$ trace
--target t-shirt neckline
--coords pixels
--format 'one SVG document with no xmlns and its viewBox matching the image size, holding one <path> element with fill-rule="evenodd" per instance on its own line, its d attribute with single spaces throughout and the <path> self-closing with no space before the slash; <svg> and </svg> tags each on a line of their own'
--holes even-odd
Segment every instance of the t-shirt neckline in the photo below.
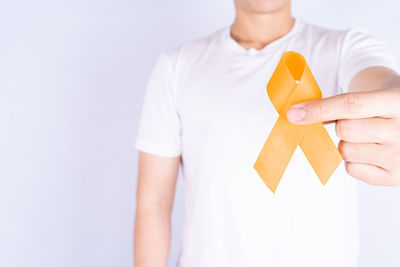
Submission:
<svg viewBox="0 0 400 267">
<path fill-rule="evenodd" d="M 234 40 L 230 34 L 231 28 L 233 24 L 231 24 L 225 27 L 223 31 L 223 41 L 227 44 L 228 48 L 237 53 L 247 55 L 255 55 L 264 54 L 273 47 L 277 45 L 287 39 L 291 36 L 298 32 L 301 27 L 302 23 L 301 19 L 295 18 L 294 19 L 294 24 L 290 30 L 284 35 L 265 46 L 262 49 L 258 50 L 254 48 L 250 48 L 248 49 L 242 46 L 235 40 Z"/>
</svg>

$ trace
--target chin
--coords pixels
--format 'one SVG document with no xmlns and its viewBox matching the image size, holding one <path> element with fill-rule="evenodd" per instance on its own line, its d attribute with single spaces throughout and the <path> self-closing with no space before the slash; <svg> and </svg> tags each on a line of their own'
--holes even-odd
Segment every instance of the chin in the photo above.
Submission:
<svg viewBox="0 0 400 267">
<path fill-rule="evenodd" d="M 261 13 L 266 13 L 275 12 L 285 7 L 291 3 L 291 0 L 234 0 L 235 4 L 236 5 L 241 8 L 252 12 Z"/>
</svg>

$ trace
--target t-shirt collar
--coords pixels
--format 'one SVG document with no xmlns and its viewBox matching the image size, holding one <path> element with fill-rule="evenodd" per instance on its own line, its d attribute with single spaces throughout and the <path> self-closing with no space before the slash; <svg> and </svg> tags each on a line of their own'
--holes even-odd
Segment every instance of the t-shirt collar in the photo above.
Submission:
<svg viewBox="0 0 400 267">
<path fill-rule="evenodd" d="M 230 29 L 231 31 L 232 24 L 229 25 L 224 28 L 222 32 L 223 41 L 225 42 L 228 47 L 228 48 L 237 53 L 247 55 L 255 55 L 264 54 L 268 52 L 271 48 L 281 43 L 296 33 L 300 30 L 302 24 L 303 24 L 301 20 L 297 18 L 295 18 L 295 20 L 294 24 L 288 33 L 287 33 L 281 37 L 273 41 L 261 49 L 259 50 L 252 48 L 248 49 L 242 46 L 235 40 L 234 40 L 230 34 Z"/>
</svg>

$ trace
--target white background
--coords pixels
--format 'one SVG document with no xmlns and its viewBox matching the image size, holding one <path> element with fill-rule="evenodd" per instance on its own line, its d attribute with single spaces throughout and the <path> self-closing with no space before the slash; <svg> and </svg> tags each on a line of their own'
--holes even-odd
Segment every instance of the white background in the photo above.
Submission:
<svg viewBox="0 0 400 267">
<path fill-rule="evenodd" d="M 167 1 L 103 0 L 0 0 L 0 266 L 9 267 L 23 266 L 42 267 L 133 266 L 132 243 L 137 163 L 137 153 L 133 148 L 145 85 L 156 58 L 161 51 L 191 39 L 203 36 L 233 21 L 233 0 L 171 0 Z M 335 0 L 294 0 L 293 14 L 307 21 L 335 28 L 343 28 L 359 26 L 369 29 L 380 38 L 388 42 L 400 59 L 399 4 L 397 0 Z M 360 184 L 360 197 L 362 246 L 360 266 L 400 266 L 400 188 L 379 188 Z M 173 215 L 173 241 L 169 266 L 173 266 L 179 251 L 183 213 L 182 183 L 180 176 Z"/>
</svg>

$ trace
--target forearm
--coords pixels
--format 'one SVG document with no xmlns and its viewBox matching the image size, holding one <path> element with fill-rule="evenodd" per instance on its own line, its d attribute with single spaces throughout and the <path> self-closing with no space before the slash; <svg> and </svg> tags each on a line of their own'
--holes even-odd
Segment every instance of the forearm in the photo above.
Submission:
<svg viewBox="0 0 400 267">
<path fill-rule="evenodd" d="M 352 80 L 347 91 L 352 92 L 356 92 L 369 91 L 389 89 L 400 88 L 400 77 L 397 73 L 390 69 L 383 67 L 371 67 L 363 70 L 356 75 Z"/>
<path fill-rule="evenodd" d="M 394 78 L 388 80 L 387 83 L 382 86 L 381 89 L 389 89 L 400 88 L 400 76 L 397 76 L 393 77 Z"/>
<path fill-rule="evenodd" d="M 170 246 L 171 234 L 171 219 L 169 208 L 156 207 L 151 209 L 143 210 L 138 209 L 136 213 L 134 236 L 134 267 L 166 267 L 167 265 Z"/>
</svg>

